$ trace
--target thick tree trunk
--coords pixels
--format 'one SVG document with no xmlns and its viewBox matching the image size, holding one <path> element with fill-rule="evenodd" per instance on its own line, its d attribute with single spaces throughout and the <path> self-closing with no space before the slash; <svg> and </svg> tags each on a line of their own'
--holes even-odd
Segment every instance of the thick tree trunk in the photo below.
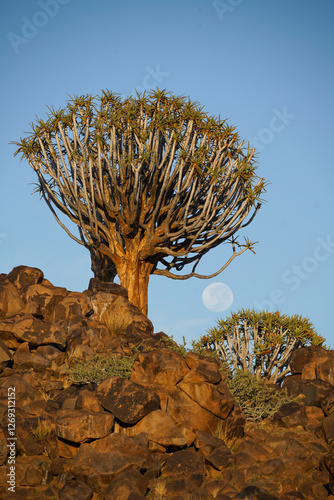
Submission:
<svg viewBox="0 0 334 500">
<path fill-rule="evenodd" d="M 141 312 L 147 316 L 148 310 L 148 287 L 150 275 L 153 267 L 153 264 L 142 261 L 139 260 L 137 256 L 130 253 L 127 256 L 128 258 L 121 261 L 122 262 L 117 262 L 117 273 L 119 277 L 121 286 L 125 287 L 128 291 L 129 299 Z"/>
<path fill-rule="evenodd" d="M 91 257 L 91 268 L 94 274 L 94 277 L 98 279 L 103 282 L 113 282 L 115 277 L 117 273 L 116 268 L 114 263 L 108 256 L 104 255 L 94 248 L 94 247 L 90 249 Z"/>
</svg>

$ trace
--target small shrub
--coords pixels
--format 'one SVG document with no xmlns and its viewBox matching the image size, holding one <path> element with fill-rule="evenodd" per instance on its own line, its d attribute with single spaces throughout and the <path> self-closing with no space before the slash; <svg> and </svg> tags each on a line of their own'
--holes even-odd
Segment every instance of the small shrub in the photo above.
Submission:
<svg viewBox="0 0 334 500">
<path fill-rule="evenodd" d="M 44 441 L 52 434 L 52 430 L 50 426 L 50 422 L 46 421 L 47 420 L 40 421 L 40 419 L 38 419 L 38 426 L 34 429 L 32 431 L 33 436 L 39 441 Z"/>
<path fill-rule="evenodd" d="M 296 398 L 288 396 L 286 389 L 278 389 L 268 386 L 264 380 L 257 380 L 255 376 L 248 371 L 239 370 L 232 379 L 227 380 L 228 386 L 237 403 L 244 413 L 248 421 L 256 422 L 268 417 L 272 418 L 276 411 L 280 409 L 283 404 L 296 400 Z"/>
<path fill-rule="evenodd" d="M 90 383 L 99 383 L 111 375 L 129 379 L 135 359 L 131 356 L 125 356 L 121 359 L 105 354 L 98 354 L 88 358 L 85 362 L 79 361 L 69 369 L 69 377 L 72 382 L 85 384 Z"/>
</svg>

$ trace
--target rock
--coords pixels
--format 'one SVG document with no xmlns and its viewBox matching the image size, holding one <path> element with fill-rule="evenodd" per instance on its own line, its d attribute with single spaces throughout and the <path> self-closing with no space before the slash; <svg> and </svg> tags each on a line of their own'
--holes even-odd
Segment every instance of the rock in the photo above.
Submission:
<svg viewBox="0 0 334 500">
<path fill-rule="evenodd" d="M 5 284 L 0 284 L 0 319 L 9 316 L 13 316 L 17 314 L 24 309 L 25 303 L 18 292 L 18 291 L 12 283 L 7 283 Z"/>
<path fill-rule="evenodd" d="M 275 495 L 270 494 L 270 492 L 263 488 L 260 488 L 255 485 L 251 485 L 247 486 L 239 493 L 234 497 L 235 499 L 256 500 L 279 500 L 279 497 Z"/>
<path fill-rule="evenodd" d="M 334 385 L 334 357 L 332 354 L 327 360 L 321 363 L 317 363 L 316 368 L 316 378 L 322 380 L 331 384 L 332 385 Z"/>
<path fill-rule="evenodd" d="M 292 351 L 290 362 L 290 370 L 293 375 L 302 373 L 304 366 L 311 362 L 315 362 L 317 364 L 322 361 L 328 360 L 328 351 L 318 346 L 310 346 L 296 349 Z"/>
<path fill-rule="evenodd" d="M 201 450 L 205 449 L 204 455 L 213 451 L 217 448 L 222 447 L 220 446 L 225 446 L 225 442 L 221 439 L 210 434 L 196 429 L 195 431 L 196 437 L 194 443 L 194 445 L 197 450 Z"/>
<path fill-rule="evenodd" d="M 88 316 L 92 310 L 91 303 L 86 293 L 72 292 L 67 292 L 67 294 L 59 300 L 52 299 L 45 309 L 45 319 L 50 322 L 57 324 L 64 324 L 68 326 L 76 323 L 84 317 Z"/>
<path fill-rule="evenodd" d="M 27 307 L 32 309 L 29 310 L 34 310 L 34 314 L 51 322 L 56 322 L 54 317 L 49 318 L 47 312 L 47 308 L 51 305 L 50 309 L 52 310 L 68 293 L 66 288 L 57 287 L 40 284 L 30 285 L 25 295 L 25 299 L 27 303 Z M 33 303 L 34 308 L 29 304 Z"/>
<path fill-rule="evenodd" d="M 79 361 L 82 362 L 86 362 L 90 359 L 88 358 L 93 358 L 96 354 L 94 350 L 90 347 L 86 345 L 79 345 L 81 344 L 73 346 L 71 349 L 68 350 L 68 359 L 69 363 L 75 363 Z"/>
<path fill-rule="evenodd" d="M 96 440 L 91 443 L 92 448 L 96 451 L 100 453 L 116 453 L 121 450 L 122 454 L 127 455 L 131 457 L 135 457 L 142 458 L 146 460 L 149 458 L 148 443 L 146 436 L 143 434 L 136 435 L 131 437 L 126 434 L 112 433 L 104 438 Z"/>
<path fill-rule="evenodd" d="M 0 336 L 6 344 L 6 345 L 15 349 L 23 342 L 28 342 L 29 346 L 36 347 L 41 345 L 52 344 L 61 349 L 66 348 L 66 331 L 60 326 L 51 324 L 27 314 L 21 314 L 0 322 Z"/>
<path fill-rule="evenodd" d="M 38 394 L 29 383 L 24 380 L 19 374 L 15 374 L 11 376 L 4 379 L 0 379 L 0 398 L 3 398 L 7 400 L 9 391 L 11 392 L 15 392 L 16 405 L 22 407 L 36 399 L 38 399 Z M 12 390 L 14 387 L 15 391 Z"/>
<path fill-rule="evenodd" d="M 189 396 L 201 406 L 215 415 L 223 419 L 227 418 L 234 405 L 234 399 L 227 386 L 226 382 L 222 381 L 217 385 L 215 386 L 206 382 L 196 383 L 187 382 L 185 379 L 178 383 L 177 387 L 184 391 Z"/>
<path fill-rule="evenodd" d="M 111 295 L 122 296 L 126 298 L 128 298 L 128 293 L 127 289 L 113 282 L 103 282 L 101 281 L 97 278 L 91 278 L 89 283 L 88 290 L 92 292 L 94 294 L 98 292 L 110 293 Z"/>
<path fill-rule="evenodd" d="M 89 318 L 84 318 L 78 322 L 69 326 L 69 329 L 67 337 L 67 350 L 71 349 L 77 345 L 86 345 L 95 350 L 96 353 L 106 353 L 106 344 L 109 338 L 109 333 L 107 327 Z"/>
<path fill-rule="evenodd" d="M 18 348 L 15 353 L 13 357 L 13 368 L 16 370 L 26 370 L 32 369 L 39 373 L 41 373 L 51 366 L 51 362 L 36 352 L 33 355 L 30 351 L 28 342 L 23 342 Z"/>
<path fill-rule="evenodd" d="M 142 433 L 147 434 L 148 439 L 164 447 L 182 448 L 187 445 L 187 441 L 180 430 L 176 426 L 172 419 L 168 414 L 161 410 L 156 410 L 147 415 L 134 426 L 128 429 L 128 434 L 131 436 Z"/>
<path fill-rule="evenodd" d="M 215 449 L 212 452 L 205 456 L 205 460 L 216 469 L 220 471 L 225 468 L 230 464 L 232 455 L 231 451 L 230 451 L 226 445 L 223 445 Z"/>
<path fill-rule="evenodd" d="M 134 425 L 149 413 L 160 409 L 160 399 L 156 393 L 139 384 L 123 378 L 110 376 L 100 384 L 96 392 L 102 406 L 113 414 L 119 420 L 123 423 Z"/>
<path fill-rule="evenodd" d="M 0 466 L 6 464 L 8 453 L 9 455 L 9 447 L 6 445 L 8 445 L 7 436 L 6 437 L 2 428 L 0 428 Z"/>
<path fill-rule="evenodd" d="M 209 359 L 204 356 L 202 356 L 192 353 L 187 353 L 185 360 L 187 366 L 191 369 L 184 378 L 185 381 L 194 383 L 207 382 L 213 384 L 218 384 L 222 379 L 222 373 L 219 369 L 218 363 L 213 359 Z M 226 377 L 224 373 L 224 381 Z"/>
<path fill-rule="evenodd" d="M 165 478 L 176 474 L 180 477 L 183 477 L 191 482 L 192 487 L 201 487 L 205 480 L 205 464 L 203 456 L 190 449 L 175 452 L 167 458 L 166 464 L 162 467 L 162 473 Z"/>
<path fill-rule="evenodd" d="M 89 411 L 98 412 L 102 409 L 99 403 L 99 401 L 97 397 L 92 394 L 89 390 L 85 389 L 81 390 L 77 398 L 76 399 L 74 409 L 77 410 L 85 410 Z"/>
<path fill-rule="evenodd" d="M 53 361 L 59 366 L 63 363 L 65 358 L 65 354 L 59 349 L 52 345 L 42 345 L 37 347 L 36 352 L 52 363 L 52 361 Z"/>
<path fill-rule="evenodd" d="M 171 416 L 175 424 L 187 440 L 188 447 L 190 446 L 194 440 L 196 436 L 194 429 L 198 429 L 205 432 L 212 433 L 218 432 L 222 428 L 223 422 L 219 417 L 201 407 L 191 398 L 187 394 L 176 387 L 172 388 L 167 388 L 156 384 L 148 386 L 157 393 L 160 399 L 160 403 L 162 410 L 166 411 L 167 414 Z"/>
<path fill-rule="evenodd" d="M 298 403 L 294 402 L 289 402 L 291 403 L 286 403 L 282 405 L 280 409 L 275 413 L 273 418 L 274 422 L 283 427 L 299 427 L 297 426 L 305 427 L 307 422 L 305 411 L 303 406 Z"/>
<path fill-rule="evenodd" d="M 39 269 L 21 265 L 13 268 L 12 270 L 7 276 L 8 281 L 16 287 L 18 291 L 24 293 L 27 289 L 29 287 L 36 284 L 40 284 L 43 280 L 44 276 L 43 272 Z"/>
<path fill-rule="evenodd" d="M 327 416 L 334 412 L 334 392 L 332 393 L 331 393 L 325 398 L 321 401 L 321 407 L 325 414 Z"/>
<path fill-rule="evenodd" d="M 3 370 L 8 365 L 12 358 L 12 355 L 4 342 L 3 342 L 0 337 L 0 372 L 2 367 Z"/>
<path fill-rule="evenodd" d="M 56 432 L 58 437 L 76 443 L 83 443 L 88 440 L 102 438 L 106 436 L 110 433 L 113 426 L 114 418 L 110 413 L 104 412 L 94 412 L 83 410 L 61 410 L 58 411 Z"/>
<path fill-rule="evenodd" d="M 327 443 L 332 444 L 334 441 L 334 413 L 331 413 L 331 414 L 323 419 L 322 423 L 322 427 L 324 434 Z"/>
<path fill-rule="evenodd" d="M 83 443 L 80 447 L 78 452 L 74 458 L 70 469 L 73 475 L 78 479 L 89 485 L 94 491 L 99 492 L 104 490 L 118 474 L 129 469 L 135 469 L 139 470 L 145 463 L 145 459 L 137 457 L 122 454 L 121 452 L 107 453 L 98 453 L 89 443 Z"/>
<path fill-rule="evenodd" d="M 148 479 L 141 474 L 138 470 L 132 469 L 134 470 L 127 470 L 117 475 L 116 477 L 103 492 L 101 495 L 101 500 L 129 500 L 132 494 L 131 498 L 134 498 L 133 494 L 139 495 L 139 498 L 145 498 L 141 495 L 144 495 L 147 489 Z"/>
<path fill-rule="evenodd" d="M 59 499 L 64 500 L 71 500 L 75 499 L 86 500 L 90 500 L 93 494 L 93 490 L 85 483 L 75 478 L 71 478 L 73 479 L 68 479 L 58 493 Z"/>
<path fill-rule="evenodd" d="M 180 382 L 189 370 L 182 356 L 171 350 L 166 348 L 142 353 L 141 352 L 138 356 L 133 366 L 130 379 L 135 382 L 143 384 L 155 384 L 162 385 L 165 387 L 174 387 L 179 382 Z"/>
<path fill-rule="evenodd" d="M 114 295 L 104 292 L 97 292 L 89 296 L 94 312 L 94 319 L 107 326 L 111 334 L 117 336 L 121 331 L 126 329 L 129 325 L 133 326 L 148 333 L 153 333 L 153 326 L 150 320 L 145 315 L 141 313 L 139 309 L 131 303 L 128 299 L 121 295 Z"/>
<path fill-rule="evenodd" d="M 316 406 L 320 407 L 322 401 L 330 395 L 334 395 L 334 388 L 327 382 L 320 380 L 302 380 L 296 376 L 289 376 L 285 378 L 283 384 L 283 388 L 286 388 L 289 396 L 295 396 L 302 395 L 301 402 L 306 406 Z"/>
</svg>

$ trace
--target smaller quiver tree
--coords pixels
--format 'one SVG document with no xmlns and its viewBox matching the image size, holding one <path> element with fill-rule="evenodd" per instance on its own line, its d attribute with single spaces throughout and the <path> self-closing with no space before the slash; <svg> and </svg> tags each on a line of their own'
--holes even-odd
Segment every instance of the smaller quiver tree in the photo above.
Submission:
<svg viewBox="0 0 334 500">
<path fill-rule="evenodd" d="M 261 205 L 266 182 L 256 175 L 255 150 L 244 146 L 234 128 L 219 118 L 208 116 L 198 104 L 182 96 L 177 96 L 158 90 L 123 100 L 116 94 L 105 90 L 100 97 L 82 96 L 71 99 L 66 108 L 58 111 L 51 109 L 47 120 L 38 119 L 32 126 L 33 133 L 15 144 L 19 146 L 15 154 L 21 153 L 36 173 L 38 178 L 37 190 L 44 199 L 57 221 L 72 238 L 90 251 L 94 275 L 104 281 L 112 281 L 117 274 L 123 287 L 128 289 L 130 300 L 146 315 L 148 282 L 151 274 L 163 275 L 175 279 L 186 279 L 191 277 L 210 278 L 220 273 L 236 257 L 248 249 L 253 250 L 253 244 L 247 238 L 243 244 L 238 241 L 238 232 L 252 221 Z M 197 266 L 206 252 L 225 242 L 233 251 L 217 272 L 206 276 L 197 273 Z M 66 226 L 61 213 L 78 226 L 78 234 L 73 233 L 71 227 Z M 181 275 L 183 268 L 190 272 Z"/>
<path fill-rule="evenodd" d="M 239 370 L 248 371 L 256 376 L 258 380 L 263 379 L 271 383 L 281 383 L 284 378 L 290 371 L 290 361 L 293 350 L 308 345 L 322 346 L 325 340 L 322 336 L 318 335 L 312 324 L 308 319 L 298 315 L 290 316 L 282 314 L 278 311 L 274 313 L 263 311 L 258 312 L 253 310 L 241 310 L 224 319 L 217 320 L 217 326 L 209 329 L 206 335 L 203 335 L 195 345 L 196 347 L 209 348 L 216 352 L 235 374 Z"/>
</svg>

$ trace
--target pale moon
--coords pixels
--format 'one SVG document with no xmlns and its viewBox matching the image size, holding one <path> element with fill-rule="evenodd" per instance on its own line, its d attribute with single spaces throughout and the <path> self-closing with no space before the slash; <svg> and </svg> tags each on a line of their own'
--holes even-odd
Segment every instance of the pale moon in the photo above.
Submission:
<svg viewBox="0 0 334 500">
<path fill-rule="evenodd" d="M 215 312 L 222 312 L 228 309 L 232 305 L 233 301 L 233 293 L 231 289 L 225 284 L 220 282 L 216 282 L 209 285 L 204 289 L 202 296 L 202 300 L 205 307 L 209 310 Z"/>
</svg>

